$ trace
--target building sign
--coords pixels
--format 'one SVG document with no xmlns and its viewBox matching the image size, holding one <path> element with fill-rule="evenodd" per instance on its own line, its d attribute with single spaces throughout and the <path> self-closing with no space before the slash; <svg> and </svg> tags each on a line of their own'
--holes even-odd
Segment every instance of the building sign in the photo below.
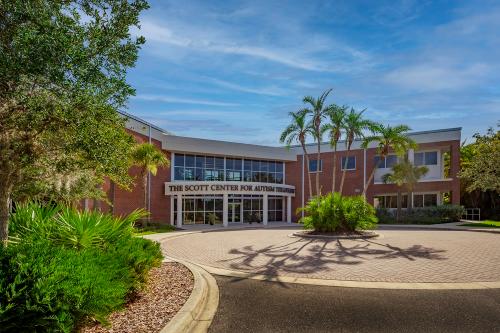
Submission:
<svg viewBox="0 0 500 333">
<path fill-rule="evenodd" d="M 165 183 L 165 194 L 168 195 L 182 194 L 186 195 L 203 194 L 262 194 L 279 195 L 294 196 L 295 192 L 295 187 L 288 185 L 261 183 L 239 182 L 212 182 L 192 181 L 190 182 L 180 181 L 178 182 L 169 182 Z"/>
</svg>

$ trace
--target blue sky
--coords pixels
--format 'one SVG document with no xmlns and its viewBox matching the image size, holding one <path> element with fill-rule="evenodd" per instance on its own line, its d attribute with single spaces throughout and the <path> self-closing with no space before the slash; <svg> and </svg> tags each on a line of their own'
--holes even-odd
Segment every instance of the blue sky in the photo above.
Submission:
<svg viewBox="0 0 500 333">
<path fill-rule="evenodd" d="M 129 72 L 128 80 L 136 89 L 136 96 L 130 99 L 128 111 L 178 135 L 261 144 L 277 145 L 280 132 L 289 123 L 288 112 L 299 110 L 304 95 L 319 96 L 326 88 L 334 88 L 328 102 L 365 109 L 368 118 L 388 124 L 408 124 L 414 131 L 462 126 L 464 139 L 495 125 L 500 117 L 500 1 L 282 1 L 161 1 L 151 1 L 151 8 L 142 15 L 140 33 L 147 41 L 140 53 L 137 66 Z"/>
</svg>

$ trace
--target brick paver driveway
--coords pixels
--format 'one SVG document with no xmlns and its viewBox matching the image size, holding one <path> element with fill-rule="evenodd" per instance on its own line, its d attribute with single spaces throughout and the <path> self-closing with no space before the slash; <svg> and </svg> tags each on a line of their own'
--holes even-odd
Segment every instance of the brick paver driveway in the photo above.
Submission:
<svg viewBox="0 0 500 333">
<path fill-rule="evenodd" d="M 164 252 L 170 256 L 213 267 L 269 275 L 282 275 L 296 277 L 359 281 L 404 282 L 475 282 L 496 281 L 500 280 L 500 235 L 480 232 L 429 230 L 384 230 L 378 231 L 381 237 L 368 240 L 318 240 L 289 237 L 295 229 L 279 229 L 257 229 L 196 233 L 165 240 L 163 244 Z"/>
</svg>

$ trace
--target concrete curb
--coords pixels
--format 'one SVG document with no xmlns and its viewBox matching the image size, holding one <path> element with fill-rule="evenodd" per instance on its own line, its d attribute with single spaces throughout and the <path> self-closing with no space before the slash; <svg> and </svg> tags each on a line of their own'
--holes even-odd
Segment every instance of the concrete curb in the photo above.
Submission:
<svg viewBox="0 0 500 333">
<path fill-rule="evenodd" d="M 199 266 L 191 263 L 173 258 L 166 257 L 167 260 L 172 260 L 180 263 L 187 267 L 192 272 L 194 279 L 194 286 L 191 295 L 179 311 L 167 324 L 159 333 L 207 332 L 215 314 L 219 303 L 219 290 L 215 279 L 205 270 Z"/>
<path fill-rule="evenodd" d="M 267 275 L 238 271 L 229 270 L 220 268 L 197 264 L 207 271 L 212 274 L 238 278 L 242 278 L 274 282 L 326 286 L 356 288 L 376 289 L 421 290 L 459 290 L 482 289 L 500 289 L 500 281 L 483 282 L 479 281 L 475 282 L 460 282 L 450 283 L 428 282 L 394 282 L 372 281 L 335 280 L 327 279 L 323 279 L 305 278 L 275 275 Z"/>
</svg>

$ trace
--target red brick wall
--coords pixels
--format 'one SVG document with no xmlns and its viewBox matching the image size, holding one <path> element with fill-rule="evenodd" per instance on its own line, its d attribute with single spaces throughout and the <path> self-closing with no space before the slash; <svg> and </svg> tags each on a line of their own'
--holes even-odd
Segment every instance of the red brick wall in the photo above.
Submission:
<svg viewBox="0 0 500 333">
<path fill-rule="evenodd" d="M 109 199 L 113 204 L 113 208 L 108 207 L 108 211 L 112 211 L 116 215 L 124 215 L 128 214 L 134 210 L 140 208 L 145 208 L 144 203 L 144 190 L 142 184 L 142 180 L 140 176 L 140 168 L 136 167 L 132 167 L 128 172 L 134 179 L 135 186 L 130 191 L 119 187 L 115 185 L 113 194 L 113 185 L 107 181 L 104 188 L 105 189 Z M 170 197 L 164 195 L 164 183 L 170 181 L 171 177 L 171 173 L 170 168 L 163 167 L 158 169 L 157 175 L 151 177 L 151 222 L 170 223 Z M 129 131 L 134 137 L 138 143 L 148 142 L 148 137 L 132 131 Z M 151 142 L 161 149 L 161 142 L 152 138 Z M 171 160 L 171 155 L 168 151 L 162 150 L 168 159 Z"/>
<path fill-rule="evenodd" d="M 457 175 L 459 168 L 459 157 L 460 141 L 458 140 L 420 144 L 418 149 L 422 150 L 430 148 L 444 148 L 451 153 L 450 181 L 435 181 L 418 183 L 415 188 L 416 192 L 436 191 L 452 193 L 452 203 L 459 204 L 460 196 L 460 184 Z M 364 156 L 362 149 L 353 150 L 348 153 L 345 151 L 337 152 L 336 157 L 337 163 L 336 186 L 336 191 L 339 191 L 342 174 L 341 167 L 341 157 L 348 155 L 356 155 L 356 170 L 346 171 L 346 174 L 343 191 L 343 195 L 360 195 L 363 191 L 363 170 Z M 295 186 L 296 190 L 296 196 L 292 200 L 292 212 L 302 205 L 301 198 L 302 200 L 301 178 L 302 170 L 302 155 L 298 155 L 297 162 L 286 162 L 286 183 Z M 323 194 L 331 191 L 332 187 L 333 153 L 328 151 L 327 153 L 321 153 L 321 157 L 323 165 L 322 171 L 319 175 L 320 186 Z M 373 184 L 373 180 L 367 191 L 367 200 L 373 204 L 373 197 L 378 194 L 385 193 L 392 193 L 397 191 L 397 186 L 390 184 Z M 366 179 L 367 181 L 374 166 L 375 149 L 368 149 L 366 160 Z M 309 195 L 307 177 L 307 167 L 305 164 L 304 193 L 305 193 L 304 200 L 306 203 Z M 311 173 L 311 180 L 313 192 L 315 195 L 315 173 Z M 316 159 L 316 153 L 308 150 L 310 159 Z M 297 219 L 295 215 L 293 221 Z"/>
</svg>

